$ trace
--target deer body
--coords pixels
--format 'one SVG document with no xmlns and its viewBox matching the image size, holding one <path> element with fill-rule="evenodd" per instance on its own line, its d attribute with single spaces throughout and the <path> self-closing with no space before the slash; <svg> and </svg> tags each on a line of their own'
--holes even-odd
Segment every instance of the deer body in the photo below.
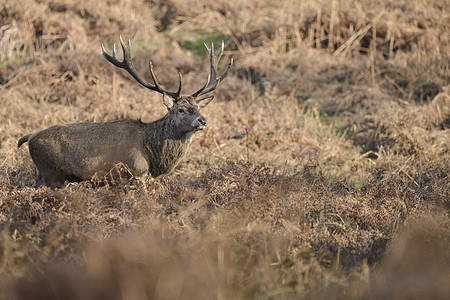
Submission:
<svg viewBox="0 0 450 300">
<path fill-rule="evenodd" d="M 18 147 L 28 141 L 30 154 L 36 167 L 36 186 L 46 185 L 53 188 L 64 186 L 66 181 L 76 181 L 89 180 L 95 173 L 104 174 L 111 170 L 117 163 L 124 163 L 133 175 L 141 175 L 148 172 L 153 178 L 170 172 L 175 168 L 186 153 L 195 133 L 205 128 L 207 120 L 200 114 L 200 109 L 209 104 L 213 96 L 197 99 L 201 95 L 214 90 L 227 73 L 232 64 L 232 59 L 227 70 L 220 78 L 216 78 L 217 58 L 214 54 L 214 48 L 208 49 L 211 62 L 211 73 L 205 86 L 190 96 L 180 96 L 181 86 L 181 74 L 180 85 L 177 92 L 170 92 L 163 89 L 159 84 L 150 64 L 151 73 L 154 85 L 147 82 L 135 70 L 130 53 L 130 44 L 126 47 L 121 39 L 121 44 L 124 51 L 124 59 L 121 63 L 116 59 L 114 53 L 111 57 L 103 50 L 102 55 L 109 61 L 118 67 L 126 69 L 137 81 L 148 88 L 163 93 L 163 101 L 168 110 L 167 114 L 160 119 L 149 123 L 128 119 L 109 122 L 101 122 L 82 123 L 54 126 L 33 134 L 26 135 L 19 140 Z M 219 60 L 223 49 L 223 45 L 219 55 Z"/>
<path fill-rule="evenodd" d="M 159 120 L 149 123 L 133 120 L 121 120 L 104 123 L 83 123 L 54 126 L 29 136 L 27 140 L 29 145 L 30 153 L 38 171 L 37 187 L 43 184 L 53 187 L 61 187 L 65 181 L 75 181 L 88 180 L 96 173 L 106 173 L 118 163 L 124 163 L 135 176 L 148 172 L 154 177 L 171 172 L 186 153 L 195 133 L 189 132 L 179 132 L 176 127 L 167 120 L 170 119 L 166 116 Z"/>
</svg>

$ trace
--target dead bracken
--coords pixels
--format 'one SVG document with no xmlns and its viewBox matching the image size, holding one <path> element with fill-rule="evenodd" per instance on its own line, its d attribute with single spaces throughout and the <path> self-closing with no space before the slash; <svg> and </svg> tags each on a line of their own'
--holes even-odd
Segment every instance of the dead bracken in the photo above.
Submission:
<svg viewBox="0 0 450 300">
<path fill-rule="evenodd" d="M 27 0 L 7 2 L 0 7 L 0 133 L 0 298 L 21 299 L 53 299 L 70 296 L 81 299 L 159 299 L 163 298 L 214 299 L 448 299 L 449 292 L 449 179 L 450 169 L 449 128 L 450 112 L 448 19 L 441 1 L 398 1 L 381 5 L 375 1 L 233 1 L 122 1 Z M 98 55 L 100 44 L 111 50 L 119 32 L 133 41 L 133 62 L 144 78 L 152 78 L 147 59 L 152 58 L 162 86 L 176 92 L 179 80 L 175 70 L 181 71 L 187 96 L 204 85 L 206 69 L 203 41 L 216 44 L 224 40 L 223 61 L 237 60 L 232 73 L 216 88 L 214 104 L 204 108 L 201 114 L 208 118 L 208 126 L 192 140 L 189 152 L 169 175 L 136 177 L 124 163 L 109 172 L 53 190 L 45 185 L 36 189 L 33 163 L 26 149 L 17 149 L 17 140 L 24 134 L 63 124 L 131 119 L 149 122 L 166 114 L 159 95 L 137 85 L 132 77 Z"/>
<path fill-rule="evenodd" d="M 200 109 L 208 105 L 214 96 L 203 96 L 215 90 L 221 81 L 225 78 L 233 63 L 232 58 L 226 71 L 218 79 L 217 74 L 218 64 L 224 49 L 223 41 L 217 56 L 214 50 L 214 44 L 209 48 L 205 45 L 210 61 L 210 72 L 206 84 L 196 92 L 189 96 L 181 96 L 182 82 L 181 72 L 179 75 L 179 86 L 177 92 L 171 92 L 162 88 L 154 73 L 152 64 L 150 61 L 150 72 L 154 84 L 149 83 L 137 71 L 131 56 L 131 41 L 127 47 L 120 36 L 121 46 L 123 50 L 123 61 L 118 61 L 115 55 L 115 43 L 112 56 L 108 54 L 103 46 L 101 55 L 115 66 L 125 70 L 144 87 L 162 94 L 164 103 L 168 110 L 167 114 L 158 120 L 147 123 L 138 120 L 124 119 L 111 122 L 100 122 L 78 123 L 53 126 L 41 131 L 21 137 L 18 142 L 18 149 L 24 143 L 28 143 L 30 154 L 35 165 L 36 175 L 36 187 L 44 185 L 54 188 L 63 186 L 68 182 L 78 182 L 91 179 L 95 174 L 107 174 L 116 164 L 124 164 L 129 171 L 125 173 L 137 176 L 147 173 L 155 178 L 171 172 L 177 165 L 186 153 L 196 132 L 205 128 L 207 123 L 206 119 L 200 114 Z"/>
</svg>

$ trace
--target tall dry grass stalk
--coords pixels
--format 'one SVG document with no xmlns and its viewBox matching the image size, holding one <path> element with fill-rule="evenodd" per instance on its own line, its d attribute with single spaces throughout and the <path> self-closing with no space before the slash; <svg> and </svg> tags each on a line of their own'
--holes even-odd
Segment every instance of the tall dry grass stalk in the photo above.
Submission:
<svg viewBox="0 0 450 300">
<path fill-rule="evenodd" d="M 208 299 L 265 298 L 407 299 L 412 297 L 446 299 L 448 271 L 449 200 L 449 133 L 450 115 L 448 15 L 441 1 L 253 1 L 80 1 L 64 0 L 18 2 L 5 0 L 0 3 L 0 191 L 0 297 L 15 299 L 72 297 L 85 299 L 114 298 L 204 298 Z M 203 84 L 205 70 L 202 43 L 224 39 L 228 55 L 236 60 L 235 72 L 218 88 L 215 100 L 202 112 L 208 119 L 208 127 L 194 141 L 187 157 L 173 173 L 160 179 L 133 178 L 128 182 L 115 184 L 100 177 L 53 191 L 45 187 L 33 190 L 34 170 L 26 149 L 16 150 L 18 137 L 56 124 L 129 118 L 153 121 L 166 113 L 159 97 L 136 85 L 128 75 L 111 69 L 99 54 L 101 43 L 112 44 L 121 35 L 132 40 L 137 68 L 149 79 L 148 61 L 152 59 L 166 88 L 173 89 L 177 83 L 177 69 L 182 72 L 187 94 Z"/>
</svg>

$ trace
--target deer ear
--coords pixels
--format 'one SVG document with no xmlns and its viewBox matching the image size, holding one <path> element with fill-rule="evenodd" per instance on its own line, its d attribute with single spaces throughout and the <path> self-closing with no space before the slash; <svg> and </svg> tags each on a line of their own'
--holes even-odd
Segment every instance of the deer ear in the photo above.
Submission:
<svg viewBox="0 0 450 300">
<path fill-rule="evenodd" d="M 174 104 L 174 100 L 171 96 L 164 93 L 163 96 L 163 102 L 168 109 L 172 108 Z"/>
<path fill-rule="evenodd" d="M 197 104 L 200 108 L 203 108 L 208 105 L 211 101 L 212 99 L 213 101 L 214 96 L 208 96 L 210 97 L 201 98 L 203 99 L 196 100 Z"/>
</svg>

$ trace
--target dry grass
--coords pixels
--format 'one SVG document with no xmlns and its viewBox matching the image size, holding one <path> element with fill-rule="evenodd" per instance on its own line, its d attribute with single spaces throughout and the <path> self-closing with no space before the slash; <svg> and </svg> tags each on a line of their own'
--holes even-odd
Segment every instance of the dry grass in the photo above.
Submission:
<svg viewBox="0 0 450 300">
<path fill-rule="evenodd" d="M 0 230 L 0 299 L 176 299 L 296 299 L 301 298 L 334 299 L 446 299 L 448 295 L 449 262 L 450 133 L 449 15 L 441 1 L 240 1 L 76 1 L 70 0 L 16 1 L 2 0 L 0 8 Z M 176 70 L 182 71 L 186 94 L 203 85 L 207 70 L 201 42 L 226 41 L 226 55 L 235 57 L 236 68 L 217 90 L 215 101 L 203 111 L 209 127 L 196 136 L 186 158 L 174 172 L 158 180 L 136 177 L 125 183 L 99 185 L 100 178 L 54 190 L 34 187 L 34 169 L 26 148 L 17 150 L 17 140 L 23 135 L 55 124 L 135 118 L 150 121 L 162 116 L 165 110 L 157 93 L 148 92 L 99 56 L 102 42 L 110 49 L 119 34 L 132 39 L 136 65 L 148 79 L 148 58 L 154 62 L 158 76 L 169 89 L 177 84 Z"/>
</svg>

